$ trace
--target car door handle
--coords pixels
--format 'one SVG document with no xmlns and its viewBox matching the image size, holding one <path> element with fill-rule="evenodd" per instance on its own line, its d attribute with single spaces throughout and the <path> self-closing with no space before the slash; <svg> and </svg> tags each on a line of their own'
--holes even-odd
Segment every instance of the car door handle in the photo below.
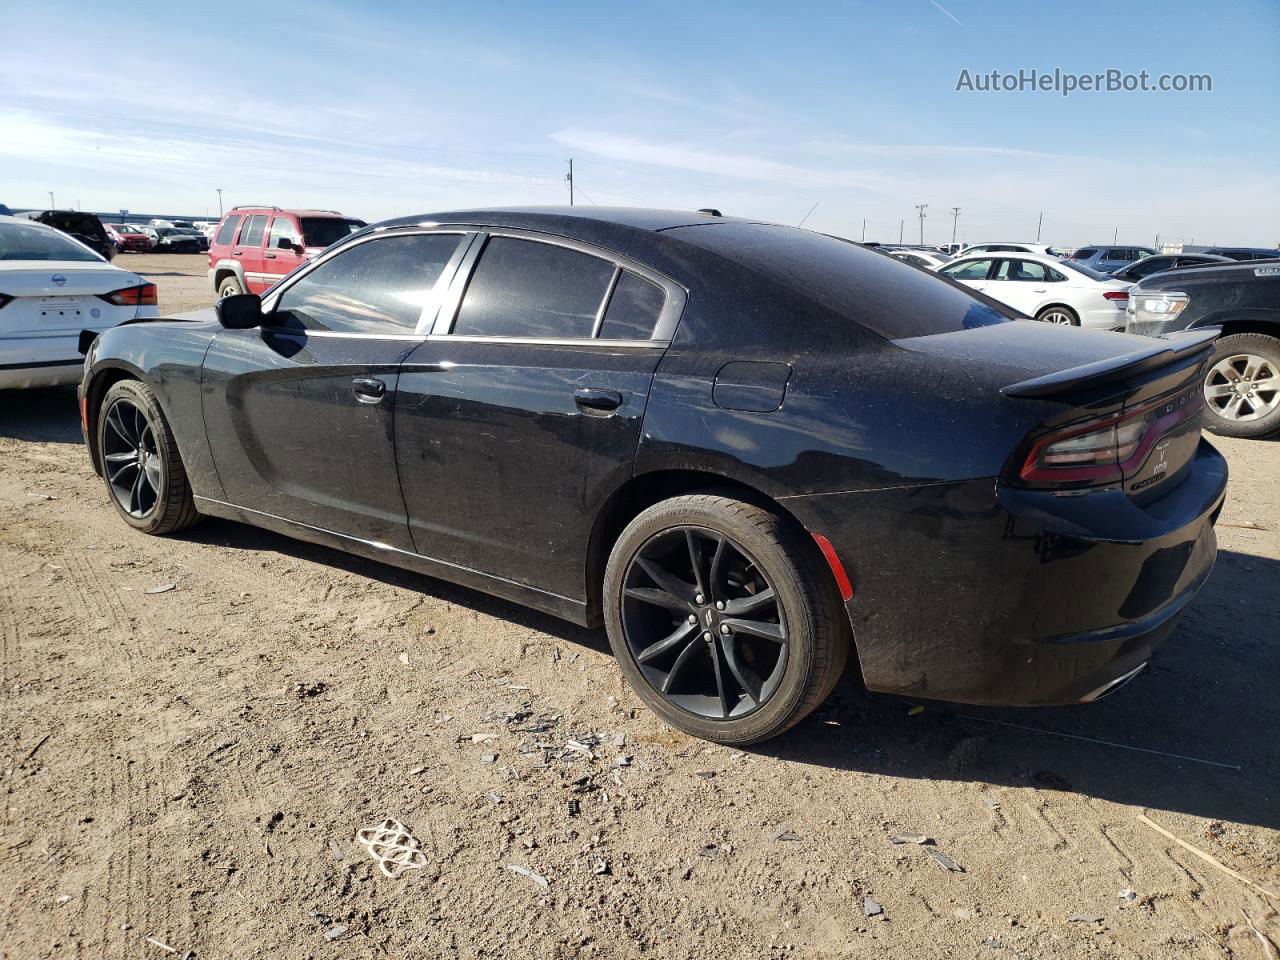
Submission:
<svg viewBox="0 0 1280 960">
<path fill-rule="evenodd" d="M 620 392 L 602 388 L 580 387 L 575 390 L 575 402 L 579 409 L 585 412 L 600 414 L 608 414 L 617 410 L 623 404 L 623 397 Z"/>
<path fill-rule="evenodd" d="M 386 384 L 382 380 L 375 378 L 354 378 L 352 382 L 353 391 L 358 401 L 364 403 L 375 404 L 381 401 L 386 392 Z"/>
<path fill-rule="evenodd" d="M 1039 293 L 1045 293 L 1047 288 L 1035 288 L 1032 292 Z"/>
<path fill-rule="evenodd" d="M 277 255 L 274 253 L 264 253 L 264 258 L 269 259 L 276 259 Z"/>
</svg>

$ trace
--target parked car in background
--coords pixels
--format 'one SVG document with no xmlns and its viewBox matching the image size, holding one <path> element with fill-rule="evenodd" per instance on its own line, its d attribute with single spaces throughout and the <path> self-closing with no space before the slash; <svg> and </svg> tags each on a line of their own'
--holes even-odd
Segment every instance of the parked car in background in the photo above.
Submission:
<svg viewBox="0 0 1280 960">
<path fill-rule="evenodd" d="M 0 215 L 0 388 L 48 386 L 78 382 L 83 364 L 78 348 L 81 330 L 101 331 L 133 318 L 157 315 L 156 287 L 142 277 L 111 265 L 93 249 L 57 229 L 29 219 Z"/>
<path fill-rule="evenodd" d="M 1054 257 L 1029 254 L 1018 256 L 971 255 L 967 253 L 937 269 L 939 274 L 958 281 L 1035 319 L 1050 323 L 1110 330 L 1123 329 L 1130 285 L 1069 261 L 1061 261 Z"/>
<path fill-rule="evenodd" d="M 964 248 L 965 244 L 961 243 L 949 243 L 939 245 L 939 251 L 949 256 L 954 256 L 960 253 Z"/>
<path fill-rule="evenodd" d="M 966 255 L 984 253 L 1028 253 L 1055 258 L 1063 257 L 1063 253 L 1048 245 L 1038 243 L 1016 242 L 986 242 L 965 246 L 960 253 Z"/>
<path fill-rule="evenodd" d="M 241 294 L 183 319 L 126 326 L 99 337 L 87 355 L 80 391 L 89 456 L 121 521 L 142 534 L 171 534 L 208 514 L 246 522 L 488 591 L 589 626 L 604 623 L 619 667 L 640 698 L 672 726 L 725 745 L 773 738 L 816 708 L 838 682 L 851 649 L 866 687 L 902 696 L 1010 706 L 1092 702 L 1140 672 L 1210 574 L 1227 476 L 1225 460 L 1201 435 L 1198 373 L 1212 336 L 1190 332 L 1165 342 L 1009 320 L 1010 312 L 941 278 L 846 241 L 794 228 L 682 212 L 575 208 L 441 212 L 389 221 L 342 240 L 260 297 Z"/>
<path fill-rule="evenodd" d="M 1067 259 L 1075 263 L 1080 264 L 1100 273 L 1109 274 L 1145 257 L 1158 254 L 1153 248 L 1140 246 L 1092 245 L 1076 249 Z"/>
<path fill-rule="evenodd" d="M 1158 272 L 1190 266 L 1197 266 L 1217 262 L 1231 262 L 1229 258 L 1208 254 L 1161 254 L 1145 257 L 1111 273 L 1112 277 L 1129 282 L 1134 282 Z"/>
<path fill-rule="evenodd" d="M 130 224 L 105 223 L 103 226 L 115 244 L 119 252 L 146 252 L 152 248 L 154 241 L 140 226 Z"/>
<path fill-rule="evenodd" d="M 156 253 L 200 253 L 207 249 L 207 241 L 199 233 L 186 228 L 168 227 L 146 227 L 145 230 L 154 241 L 152 251 Z"/>
<path fill-rule="evenodd" d="M 1274 248 L 1228 247 L 1214 247 L 1204 252 L 1211 254 L 1223 256 L 1236 261 L 1250 261 L 1276 259 L 1280 257 L 1280 249 Z"/>
<path fill-rule="evenodd" d="M 1206 429 L 1232 437 L 1260 438 L 1280 433 L 1280 263 L 1233 262 L 1213 264 L 1161 273 L 1145 278 L 1131 288 L 1125 331 L 1146 336 L 1164 336 L 1173 332 L 1210 327 L 1221 327 L 1202 387 L 1207 406 Z"/>
<path fill-rule="evenodd" d="M 116 245 L 107 233 L 100 220 L 94 214 L 68 210 L 34 210 L 21 212 L 17 217 L 38 222 L 62 231 L 89 247 L 108 261 L 116 255 Z"/>
<path fill-rule="evenodd" d="M 934 270 L 948 262 L 951 258 L 945 254 L 921 250 L 893 250 L 890 255 L 919 267 Z"/>
<path fill-rule="evenodd" d="M 276 207 L 241 206 L 230 211 L 219 224 L 209 248 L 209 274 L 211 285 L 219 297 L 247 293 L 262 293 L 278 280 L 331 245 L 365 226 L 365 222 L 334 211 L 316 210 L 287 210 Z"/>
</svg>

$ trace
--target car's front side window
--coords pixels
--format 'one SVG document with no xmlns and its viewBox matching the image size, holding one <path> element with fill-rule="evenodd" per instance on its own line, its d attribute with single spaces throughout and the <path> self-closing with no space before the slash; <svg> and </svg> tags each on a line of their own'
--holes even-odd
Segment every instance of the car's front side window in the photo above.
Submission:
<svg viewBox="0 0 1280 960">
<path fill-rule="evenodd" d="M 940 272 L 954 279 L 961 280 L 981 280 L 986 278 L 991 267 L 992 261 L 987 259 L 970 261 L 945 268 Z"/>
<path fill-rule="evenodd" d="M 513 237 L 490 236 L 471 277 L 452 331 L 454 335 L 514 338 L 592 338 L 596 319 L 613 278 L 616 265 L 606 260 L 557 245 Z"/>
<path fill-rule="evenodd" d="M 273 248 L 279 247 L 282 239 L 287 240 L 290 245 L 301 245 L 302 238 L 292 218 L 288 216 L 277 215 L 272 221 L 268 238 L 268 247 Z"/>
<path fill-rule="evenodd" d="M 438 303 L 442 274 L 462 239 L 460 234 L 415 234 L 378 238 L 353 245 L 315 267 L 285 289 L 275 305 L 271 325 L 287 328 L 357 334 L 401 335 L 413 333 L 425 309 Z"/>
</svg>

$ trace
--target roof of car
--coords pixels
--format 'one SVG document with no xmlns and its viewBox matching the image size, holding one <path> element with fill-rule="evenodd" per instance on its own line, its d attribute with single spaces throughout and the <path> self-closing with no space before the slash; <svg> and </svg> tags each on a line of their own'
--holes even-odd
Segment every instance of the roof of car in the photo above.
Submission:
<svg viewBox="0 0 1280 960">
<path fill-rule="evenodd" d="M 495 208 L 437 212 L 398 218 L 380 223 L 381 227 L 410 225 L 425 222 L 472 224 L 551 231 L 571 229 L 575 226 L 596 226 L 603 224 L 649 231 L 658 231 L 672 228 L 740 219 L 699 213 L 694 211 L 620 207 L 545 206 L 535 207 Z"/>
<path fill-rule="evenodd" d="M 281 208 L 268 205 L 250 205 L 238 205 L 227 212 L 228 214 L 237 213 L 242 215 L 246 213 L 284 213 L 302 217 L 353 219 L 358 219 L 332 210 Z"/>
</svg>

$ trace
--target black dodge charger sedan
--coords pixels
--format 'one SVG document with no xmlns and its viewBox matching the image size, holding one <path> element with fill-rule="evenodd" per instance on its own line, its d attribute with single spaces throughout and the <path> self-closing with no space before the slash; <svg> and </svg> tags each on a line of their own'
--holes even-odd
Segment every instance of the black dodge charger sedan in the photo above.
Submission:
<svg viewBox="0 0 1280 960">
<path fill-rule="evenodd" d="M 89 346 L 80 392 L 87 448 L 120 517 L 142 533 L 171 534 L 205 515 L 234 519 L 481 589 L 587 625 L 604 624 L 624 675 L 648 706 L 673 725 L 703 738 L 743 745 L 779 734 L 822 702 L 853 655 L 869 690 L 968 703 L 1040 705 L 1092 701 L 1141 670 L 1210 573 L 1227 475 L 1224 459 L 1201 437 L 1202 372 L 1214 331 L 1151 339 L 1015 320 L 999 305 L 952 282 L 851 243 L 803 230 L 711 215 L 651 210 L 551 208 L 453 212 L 397 219 L 357 231 L 258 296 L 231 296 L 209 311 L 110 329 Z"/>
</svg>

